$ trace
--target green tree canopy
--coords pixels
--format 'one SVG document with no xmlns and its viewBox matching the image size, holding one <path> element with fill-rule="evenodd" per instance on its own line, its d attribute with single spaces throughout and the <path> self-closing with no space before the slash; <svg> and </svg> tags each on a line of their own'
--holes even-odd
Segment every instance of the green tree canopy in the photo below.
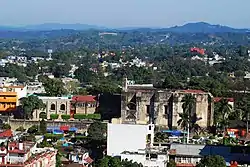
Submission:
<svg viewBox="0 0 250 167">
<path fill-rule="evenodd" d="M 36 96 L 31 95 L 33 96 L 24 97 L 20 99 L 21 108 L 24 110 L 25 116 L 27 118 L 32 118 L 33 111 L 36 109 L 42 109 L 46 107 L 46 106 L 41 99 L 40 99 Z"/>
<path fill-rule="evenodd" d="M 114 157 L 106 156 L 102 159 L 99 159 L 96 164 L 93 165 L 96 167 L 142 167 L 142 164 L 138 164 L 137 162 L 129 161 L 126 159 L 127 160 L 122 160 L 121 162 L 120 158 Z"/>
<path fill-rule="evenodd" d="M 90 140 L 95 141 L 102 141 L 106 139 L 105 135 L 107 131 L 107 127 L 106 124 L 105 124 L 101 122 L 97 121 L 93 123 L 89 126 L 88 131 L 88 136 Z"/>
<path fill-rule="evenodd" d="M 64 85 L 62 81 L 58 79 L 52 79 L 48 78 L 45 80 L 44 78 L 43 83 L 43 85 L 45 89 L 47 95 L 50 96 L 55 96 L 57 97 L 65 95 L 67 93 L 64 87 Z"/>
<path fill-rule="evenodd" d="M 222 157 L 218 155 L 209 155 L 211 156 L 207 156 L 201 159 L 201 160 L 197 166 L 198 167 L 226 167 L 226 163 L 223 157 Z"/>
</svg>

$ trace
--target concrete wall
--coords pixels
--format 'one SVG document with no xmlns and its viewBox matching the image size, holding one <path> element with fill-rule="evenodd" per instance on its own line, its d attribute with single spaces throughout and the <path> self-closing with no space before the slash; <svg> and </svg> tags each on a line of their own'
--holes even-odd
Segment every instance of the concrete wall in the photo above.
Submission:
<svg viewBox="0 0 250 167">
<path fill-rule="evenodd" d="M 80 129 L 87 129 L 87 127 L 93 122 L 91 121 L 67 121 L 69 122 L 65 121 L 51 121 L 47 120 L 47 126 L 57 126 L 68 125 L 72 127 L 76 127 Z M 13 131 L 14 130 L 15 130 L 21 126 L 22 126 L 26 129 L 27 129 L 34 125 L 39 125 L 40 123 L 39 121 L 27 120 L 23 121 L 25 120 L 19 119 L 10 119 L 9 123 Z"/>
<path fill-rule="evenodd" d="M 208 98 L 209 100 L 209 94 L 205 93 L 203 94 L 193 94 L 196 99 L 195 111 L 193 112 L 196 112 L 198 118 L 201 118 L 201 120 L 197 121 L 198 125 L 202 127 L 207 127 L 208 125 L 208 120 L 210 120 L 210 118 L 208 118 L 208 111 L 209 103 Z M 173 94 L 174 98 L 173 107 L 173 126 L 178 127 L 177 121 L 181 119 L 179 116 L 179 113 L 183 113 L 182 103 L 181 101 L 183 97 L 184 97 L 186 93 L 179 93 L 179 92 Z"/>
<path fill-rule="evenodd" d="M 169 104 L 168 102 L 170 97 L 171 97 L 171 93 L 167 91 L 137 91 L 139 92 L 127 91 L 129 92 L 124 92 L 122 95 L 123 99 L 121 103 L 121 111 L 122 119 L 124 123 L 128 123 L 132 121 L 132 120 L 127 119 L 128 116 L 130 111 L 128 111 L 128 105 L 131 103 L 136 104 L 136 115 L 135 113 L 136 118 L 133 123 L 146 124 L 150 123 L 150 121 L 154 121 L 157 126 L 158 125 L 168 125 L 168 119 L 166 116 L 166 111 L 165 110 Z M 153 116 L 151 113 L 154 111 L 154 112 Z M 153 119 L 154 116 L 154 120 Z"/>
</svg>

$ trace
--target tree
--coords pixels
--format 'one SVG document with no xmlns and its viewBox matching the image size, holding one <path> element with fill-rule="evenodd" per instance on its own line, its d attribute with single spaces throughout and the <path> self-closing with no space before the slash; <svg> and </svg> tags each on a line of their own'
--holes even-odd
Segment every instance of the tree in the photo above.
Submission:
<svg viewBox="0 0 250 167">
<path fill-rule="evenodd" d="M 7 129 L 11 129 L 11 126 L 9 124 L 5 123 L 4 125 L 3 123 L 2 129 L 9 130 Z"/>
<path fill-rule="evenodd" d="M 215 115 L 214 113 L 215 118 L 214 118 L 216 123 L 221 125 L 222 127 L 226 128 L 226 127 L 228 123 L 228 118 L 229 116 L 232 112 L 232 107 L 228 102 L 228 100 L 223 98 L 224 99 L 222 99 L 216 104 L 215 111 Z"/>
<path fill-rule="evenodd" d="M 122 160 L 122 162 L 119 158 L 115 157 L 106 156 L 103 158 L 98 160 L 96 164 L 93 165 L 96 167 L 140 167 L 144 166 L 142 164 L 138 164 L 137 162 L 128 161 L 126 158 L 126 160 Z"/>
<path fill-rule="evenodd" d="M 39 115 L 39 118 L 42 119 L 47 119 L 47 114 L 45 112 L 41 112 Z"/>
<path fill-rule="evenodd" d="M 196 101 L 195 97 L 191 94 L 185 94 L 181 101 L 182 103 L 183 113 L 179 113 L 179 116 L 182 118 L 177 122 L 180 127 L 180 124 L 182 128 L 187 129 L 188 133 L 188 136 L 187 143 L 189 139 L 189 134 L 190 126 L 191 124 L 191 129 L 196 122 L 197 120 L 196 114 L 194 110 L 195 109 Z"/>
<path fill-rule="evenodd" d="M 58 152 L 56 156 L 56 167 L 61 167 L 62 165 L 62 164 L 61 160 L 62 156 L 60 152 Z"/>
<path fill-rule="evenodd" d="M 106 139 L 105 135 L 107 131 L 107 129 L 106 124 L 105 124 L 101 122 L 97 121 L 93 123 L 89 126 L 88 131 L 88 136 L 90 140 L 99 142 L 104 140 Z"/>
<path fill-rule="evenodd" d="M 38 126 L 36 125 L 31 126 L 30 128 L 28 128 L 27 132 L 31 134 L 34 134 L 38 132 Z"/>
<path fill-rule="evenodd" d="M 120 93 L 121 91 L 121 90 L 117 84 L 113 83 L 110 80 L 110 82 L 106 80 L 103 81 L 97 82 L 96 82 L 92 84 L 92 86 L 87 88 L 87 92 L 89 92 L 89 94 L 96 95 L 103 93 L 107 93 L 111 94 L 116 93 Z"/>
<path fill-rule="evenodd" d="M 64 90 L 64 85 L 62 81 L 58 79 L 53 79 L 47 78 L 47 80 L 44 80 L 43 85 L 45 89 L 47 95 L 50 96 L 54 96 L 58 97 L 66 94 L 67 93 L 65 89 Z"/>
<path fill-rule="evenodd" d="M 20 99 L 21 108 L 23 109 L 25 115 L 25 119 L 28 118 L 32 118 L 33 116 L 33 112 L 36 108 L 37 110 L 40 109 L 44 109 L 46 107 L 42 100 L 37 97 L 38 96 L 33 96 L 24 97 Z"/>
<path fill-rule="evenodd" d="M 43 118 L 40 122 L 40 125 L 39 126 L 41 134 L 46 134 L 47 130 L 47 124 L 45 120 Z"/>
<path fill-rule="evenodd" d="M 168 163 L 167 162 L 167 167 L 176 167 L 176 165 L 175 161 L 170 159 Z"/>
<path fill-rule="evenodd" d="M 226 167 L 226 163 L 224 159 L 224 158 L 218 155 L 209 155 L 211 156 L 207 156 L 201 159 L 202 160 L 198 163 L 197 167 Z"/>
</svg>

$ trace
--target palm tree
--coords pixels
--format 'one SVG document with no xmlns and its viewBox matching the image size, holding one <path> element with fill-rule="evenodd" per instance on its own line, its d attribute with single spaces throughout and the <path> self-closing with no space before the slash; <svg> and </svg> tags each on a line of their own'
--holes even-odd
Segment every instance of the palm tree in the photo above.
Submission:
<svg viewBox="0 0 250 167">
<path fill-rule="evenodd" d="M 181 101 L 182 103 L 183 113 L 179 113 L 179 115 L 181 118 L 178 122 L 177 121 L 178 125 L 185 129 L 187 129 L 188 134 L 187 135 L 187 143 L 189 139 L 190 124 L 194 125 L 197 120 L 196 118 L 196 114 L 193 112 L 195 108 L 196 102 L 196 98 L 191 94 L 185 94 Z M 195 116 L 195 120 L 194 118 Z"/>
<path fill-rule="evenodd" d="M 232 106 L 229 104 L 227 99 L 221 99 L 219 102 L 218 107 L 218 111 L 217 115 L 218 113 L 217 117 L 221 116 L 220 117 L 221 120 L 219 120 L 220 124 L 224 127 L 224 132 L 225 130 L 225 129 L 228 124 L 228 117 L 230 114 L 231 112 L 232 114 Z"/>
</svg>

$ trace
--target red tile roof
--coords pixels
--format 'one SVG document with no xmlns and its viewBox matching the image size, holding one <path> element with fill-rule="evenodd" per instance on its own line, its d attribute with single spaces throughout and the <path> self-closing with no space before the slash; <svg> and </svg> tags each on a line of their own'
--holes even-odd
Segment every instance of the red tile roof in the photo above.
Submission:
<svg viewBox="0 0 250 167">
<path fill-rule="evenodd" d="M 12 133 L 11 129 L 7 129 L 9 130 L 6 130 L 0 133 L 0 137 L 4 138 L 5 137 L 12 137 Z"/>
<path fill-rule="evenodd" d="M 219 97 L 215 97 L 214 100 L 214 102 L 218 102 L 222 99 L 227 99 L 229 103 L 230 102 L 234 102 L 234 98 L 227 98 Z"/>
<path fill-rule="evenodd" d="M 88 96 L 77 95 L 72 97 L 72 101 L 85 102 L 95 102 L 96 100 L 95 101 L 96 96 L 86 95 Z"/>
<path fill-rule="evenodd" d="M 201 90 L 196 90 L 188 89 L 186 90 L 182 90 L 186 93 L 205 93 L 205 92 Z"/>
</svg>

